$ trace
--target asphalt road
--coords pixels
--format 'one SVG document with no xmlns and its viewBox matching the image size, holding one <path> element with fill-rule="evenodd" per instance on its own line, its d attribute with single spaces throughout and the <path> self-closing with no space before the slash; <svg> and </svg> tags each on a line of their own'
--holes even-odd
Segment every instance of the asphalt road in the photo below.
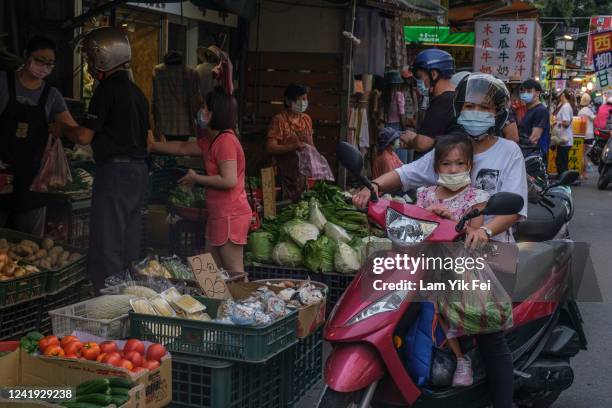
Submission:
<svg viewBox="0 0 612 408">
<path fill-rule="evenodd" d="M 573 188 L 575 203 L 575 214 L 570 226 L 570 233 L 576 242 L 586 242 L 590 244 L 592 258 L 600 289 L 604 299 L 603 303 L 580 303 L 580 309 L 585 322 L 585 331 L 589 343 L 587 351 L 582 351 L 571 361 L 575 372 L 575 381 L 571 388 L 564 392 L 551 408 L 612 408 L 612 185 L 605 191 L 600 191 L 596 188 L 597 174 L 591 174 L 589 180 L 582 185 Z M 318 384 L 305 395 L 296 408 L 314 408 L 322 389 L 322 384 Z M 324 355 L 330 350 L 326 347 Z"/>
</svg>

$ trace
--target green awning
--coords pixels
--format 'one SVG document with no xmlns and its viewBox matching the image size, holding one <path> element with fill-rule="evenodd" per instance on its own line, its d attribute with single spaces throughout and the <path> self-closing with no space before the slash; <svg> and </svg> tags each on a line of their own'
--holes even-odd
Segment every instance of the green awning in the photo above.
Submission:
<svg viewBox="0 0 612 408">
<path fill-rule="evenodd" d="M 404 26 L 405 42 L 413 42 L 428 45 L 459 46 L 474 46 L 475 40 L 475 32 L 465 32 L 453 33 L 450 31 L 450 27 L 444 26 L 437 27 L 435 26 Z"/>
</svg>

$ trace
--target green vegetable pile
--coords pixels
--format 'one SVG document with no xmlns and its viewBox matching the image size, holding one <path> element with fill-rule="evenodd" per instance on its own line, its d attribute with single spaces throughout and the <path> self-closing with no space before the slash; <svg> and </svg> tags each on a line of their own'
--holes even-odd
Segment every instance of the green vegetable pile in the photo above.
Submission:
<svg viewBox="0 0 612 408">
<path fill-rule="evenodd" d="M 170 204 L 181 207 L 196 208 L 204 208 L 205 206 L 204 189 L 201 187 L 195 186 L 191 189 L 187 189 L 179 186 L 170 191 L 170 195 L 169 200 Z"/>
<path fill-rule="evenodd" d="M 338 187 L 319 182 L 310 190 L 304 193 L 301 200 L 284 208 L 275 218 L 265 218 L 261 230 L 250 234 L 244 262 L 274 263 L 283 266 L 305 266 L 313 272 L 331 272 L 354 273 L 360 266 L 363 261 L 361 255 L 361 238 L 367 236 L 369 229 L 366 215 L 356 211 L 354 207 L 345 201 L 345 195 Z"/>
<path fill-rule="evenodd" d="M 33 354 L 38 350 L 38 346 L 39 340 L 45 336 L 37 331 L 33 331 L 28 333 L 20 339 L 20 348 L 29 354 Z"/>
<path fill-rule="evenodd" d="M 129 391 L 134 385 L 131 381 L 116 377 L 102 378 L 85 381 L 76 387 L 75 398 L 68 401 L 61 402 L 61 406 L 68 408 L 82 408 L 105 407 L 112 404 L 118 407 L 128 402 L 129 398 Z"/>
<path fill-rule="evenodd" d="M 177 256 L 175 255 L 171 257 L 160 258 L 160 264 L 168 270 L 173 277 L 177 279 L 191 280 L 195 279 L 192 270 Z"/>
</svg>

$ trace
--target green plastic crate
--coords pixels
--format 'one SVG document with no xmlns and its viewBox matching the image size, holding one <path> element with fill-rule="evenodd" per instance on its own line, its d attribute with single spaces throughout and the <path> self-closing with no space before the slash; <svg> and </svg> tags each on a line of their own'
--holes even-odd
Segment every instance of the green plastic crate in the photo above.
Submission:
<svg viewBox="0 0 612 408">
<path fill-rule="evenodd" d="M 46 271 L 40 271 L 42 272 L 27 275 L 20 278 L 13 279 L 8 281 L 0 282 L 0 307 L 9 306 L 24 301 L 39 297 L 45 294 L 48 275 Z"/>
<path fill-rule="evenodd" d="M 293 406 L 316 384 L 321 380 L 323 368 L 323 327 L 321 327 L 310 335 L 302 339 L 293 347 L 284 352 L 284 357 L 285 371 L 289 377 L 285 376 L 285 389 L 288 406 Z"/>
<path fill-rule="evenodd" d="M 283 356 L 279 355 L 274 357 L 263 363 L 254 364 L 246 363 L 237 363 L 172 353 L 172 383 L 173 399 L 170 407 L 203 408 L 278 408 L 287 407 L 285 398 L 284 361 Z"/>
<path fill-rule="evenodd" d="M 271 324 L 263 327 L 229 325 L 216 322 L 207 322 L 178 318 L 149 315 L 130 312 L 130 321 L 131 337 L 162 344 L 172 353 L 176 352 L 242 362 L 263 362 L 293 345 L 297 342 L 297 311 L 292 311 L 286 317 L 277 320 Z M 216 317 L 218 308 L 222 301 L 201 297 L 195 297 L 206 306 L 208 314 L 212 317 Z"/>
<path fill-rule="evenodd" d="M 80 258 L 59 269 L 52 269 L 47 271 L 46 288 L 46 293 L 54 293 L 60 290 L 80 281 L 85 277 L 86 265 L 86 250 L 58 243 L 66 250 L 72 253 L 76 252 L 82 255 Z M 38 237 L 12 230 L 6 229 L 0 229 L 0 238 L 5 238 L 10 242 L 19 242 L 26 239 L 40 244 L 42 240 Z"/>
</svg>

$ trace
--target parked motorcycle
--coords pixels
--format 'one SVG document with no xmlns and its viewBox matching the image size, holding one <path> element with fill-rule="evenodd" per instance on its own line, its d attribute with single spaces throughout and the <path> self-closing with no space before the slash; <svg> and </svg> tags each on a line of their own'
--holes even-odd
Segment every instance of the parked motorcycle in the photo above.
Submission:
<svg viewBox="0 0 612 408">
<path fill-rule="evenodd" d="M 587 153 L 587 156 L 591 161 L 594 165 L 599 166 L 600 164 L 602 153 L 605 147 L 607 142 L 610 138 L 610 131 L 606 129 L 596 128 L 594 131 L 594 137 L 595 139 L 591 148 Z"/>
<path fill-rule="evenodd" d="M 390 406 L 429 407 L 482 407 L 489 404 L 486 378 L 476 378 L 472 386 L 464 388 L 448 388 L 418 387 L 406 369 L 394 341 L 394 336 L 403 333 L 419 313 L 420 303 L 412 301 L 409 291 L 393 291 L 374 299 L 370 296 L 362 296 L 369 286 L 362 286 L 371 276 L 371 271 L 363 270 L 358 273 L 337 304 L 325 327 L 325 339 L 334 346 L 325 366 L 325 387 L 318 404 L 319 408 L 371 407 Z M 506 334 L 515 367 L 515 401 L 518 405 L 545 408 L 573 383 L 573 371 L 568 360 L 587 347 L 580 316 L 575 302 L 566 300 L 567 288 L 559 282 L 568 273 L 568 245 L 551 245 L 543 243 L 530 243 L 520 248 L 515 287 L 524 292 L 526 300 L 513 306 L 513 327 Z M 518 213 L 524 202 L 520 196 L 508 193 L 499 193 L 492 196 L 482 212 L 471 213 L 458 223 L 440 217 L 416 206 L 379 199 L 373 193 L 367 212 L 369 219 L 384 229 L 395 244 L 400 246 L 416 242 L 453 242 L 461 239 L 464 234 L 462 225 L 470 218 L 481 215 L 497 215 Z M 337 149 L 338 160 L 367 187 L 373 190 L 369 181 L 362 176 L 363 160 L 361 154 L 350 144 L 342 142 Z M 390 270 L 376 277 L 385 281 L 396 282 L 407 277 L 403 272 Z M 545 294 L 556 301 L 540 301 Z M 417 280 L 422 276 L 418 273 L 407 278 Z M 483 368 L 474 362 L 474 373 Z"/>
<path fill-rule="evenodd" d="M 599 176 L 597 186 L 601 190 L 605 190 L 610 182 L 612 181 L 612 138 L 609 137 L 601 153 L 598 165 Z"/>
</svg>

